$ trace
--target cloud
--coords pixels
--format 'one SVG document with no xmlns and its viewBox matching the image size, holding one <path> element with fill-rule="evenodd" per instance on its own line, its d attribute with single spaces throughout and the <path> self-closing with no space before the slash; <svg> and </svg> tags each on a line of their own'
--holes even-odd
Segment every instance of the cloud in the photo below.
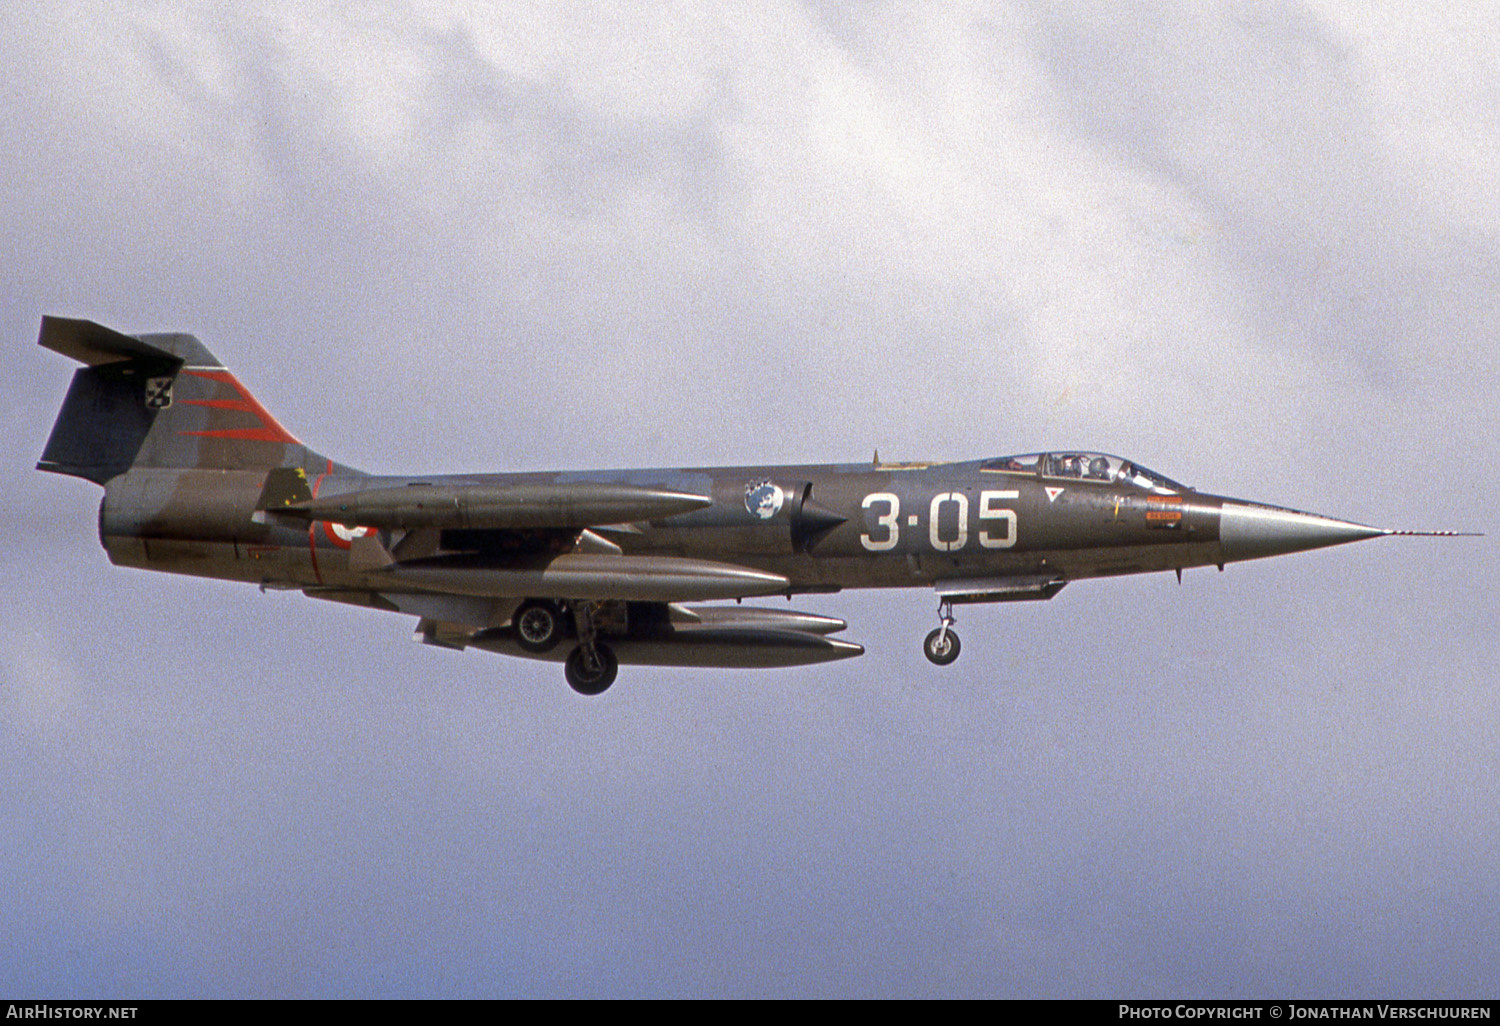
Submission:
<svg viewBox="0 0 1500 1026">
<path fill-rule="evenodd" d="M 1494 977 L 1496 679 L 1489 543 L 1399 540 L 1170 579 L 1081 582 L 1050 602 L 966 611 L 964 659 L 941 675 L 920 660 L 931 596 L 844 594 L 808 603 L 849 621 L 870 652 L 856 664 L 761 675 L 634 670 L 600 703 L 579 704 L 548 667 L 407 645 L 400 618 L 109 567 L 92 540 L 93 489 L 31 472 L 69 369 L 31 344 L 41 313 L 89 316 L 129 331 L 194 330 L 300 438 L 369 469 L 483 470 L 917 457 L 959 458 L 1078 444 L 1120 451 L 1198 486 L 1402 526 L 1486 529 L 1496 360 L 1495 83 L 1477 14 L 1332 4 L 772 5 L 734 13 L 687 3 L 649 14 L 558 5 L 120 5 L 40 4 L 18 11 L 0 44 L 8 98 L 0 117 L 0 231 L 9 287 L 0 315 L 18 349 L 7 417 L 0 777 L 14 796 L 0 857 L 23 899 L 5 912 L 13 990 L 108 994 L 670 994 L 989 995 L 1473 993 Z"/>
</svg>

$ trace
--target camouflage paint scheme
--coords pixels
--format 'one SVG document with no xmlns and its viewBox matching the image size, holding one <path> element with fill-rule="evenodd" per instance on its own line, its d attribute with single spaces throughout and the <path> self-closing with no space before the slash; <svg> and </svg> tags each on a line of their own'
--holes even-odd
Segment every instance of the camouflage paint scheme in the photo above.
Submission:
<svg viewBox="0 0 1500 1026">
<path fill-rule="evenodd" d="M 293 438 L 221 362 L 189 334 L 124 335 L 89 321 L 45 317 L 39 344 L 81 361 L 38 468 L 85 478 L 104 487 L 98 531 L 116 565 L 240 581 L 416 616 L 419 641 L 566 662 L 569 684 L 590 695 L 609 687 L 619 663 L 712 666 L 787 666 L 859 656 L 860 646 L 831 637 L 846 625 L 833 618 L 780 609 L 686 603 L 879 587 L 930 587 L 939 599 L 940 625 L 926 639 L 928 659 L 946 664 L 959 654 L 950 606 L 956 603 L 1047 599 L 1075 579 L 1215 565 L 1398 533 L 1190 490 L 1118 457 L 1072 450 L 942 464 L 849 464 L 428 476 L 375 476 L 332 461 Z"/>
</svg>

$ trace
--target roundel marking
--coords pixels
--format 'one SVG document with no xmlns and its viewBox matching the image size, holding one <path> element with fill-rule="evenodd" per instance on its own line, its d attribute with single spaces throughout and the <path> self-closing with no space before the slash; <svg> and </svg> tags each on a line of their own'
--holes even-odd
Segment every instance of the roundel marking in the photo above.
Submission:
<svg viewBox="0 0 1500 1026">
<path fill-rule="evenodd" d="M 745 494 L 745 504 L 747 511 L 758 518 L 765 520 L 772 519 L 781 510 L 784 500 L 784 492 L 780 486 L 770 481 L 763 481 L 748 485 Z"/>
<path fill-rule="evenodd" d="M 373 530 L 369 527 L 361 526 L 350 528 L 338 523 L 322 521 L 321 525 L 328 540 L 336 547 L 347 550 L 351 548 L 353 540 L 368 535 Z"/>
</svg>

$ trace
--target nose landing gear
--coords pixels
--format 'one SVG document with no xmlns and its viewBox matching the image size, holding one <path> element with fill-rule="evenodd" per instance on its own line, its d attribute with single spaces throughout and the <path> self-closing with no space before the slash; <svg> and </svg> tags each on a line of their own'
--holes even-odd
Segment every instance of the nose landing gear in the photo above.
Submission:
<svg viewBox="0 0 1500 1026">
<path fill-rule="evenodd" d="M 580 643 L 570 652 L 565 662 L 565 678 L 575 692 L 587 696 L 596 696 L 608 689 L 615 680 L 618 670 L 618 659 L 607 645 L 597 640 L 597 626 L 595 622 L 595 604 L 588 602 L 579 602 L 572 607 Z"/>
<path fill-rule="evenodd" d="M 949 665 L 958 658 L 961 648 L 959 637 L 951 628 L 956 621 L 952 614 L 952 606 L 949 600 L 941 600 L 939 607 L 941 626 L 928 634 L 923 644 L 924 654 L 928 660 L 936 665 L 943 666 Z"/>
</svg>

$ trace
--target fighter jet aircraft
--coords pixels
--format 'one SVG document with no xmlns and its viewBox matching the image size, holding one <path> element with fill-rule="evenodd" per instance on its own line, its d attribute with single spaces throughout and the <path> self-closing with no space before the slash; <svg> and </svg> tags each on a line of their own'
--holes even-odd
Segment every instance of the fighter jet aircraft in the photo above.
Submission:
<svg viewBox="0 0 1500 1026">
<path fill-rule="evenodd" d="M 378 476 L 337 463 L 296 440 L 195 337 L 183 334 L 124 335 L 94 322 L 44 316 L 38 342 L 85 365 L 76 372 L 38 467 L 104 486 L 98 524 L 102 544 L 116 565 L 240 581 L 417 617 L 416 638 L 426 644 L 564 662 L 567 682 L 579 693 L 596 695 L 612 685 L 620 663 L 713 667 L 783 667 L 862 655 L 861 646 L 833 637 L 847 626 L 835 617 L 738 604 L 745 598 L 836 592 L 844 588 L 921 587 L 937 597 L 939 622 L 923 642 L 928 660 L 944 666 L 959 657 L 954 605 L 1050 599 L 1073 580 L 1225 564 L 1395 534 L 1455 532 L 1398 532 L 1196 491 L 1132 461 L 1103 453 L 1063 450 L 948 463 L 888 463 L 456 475 Z"/>
</svg>

